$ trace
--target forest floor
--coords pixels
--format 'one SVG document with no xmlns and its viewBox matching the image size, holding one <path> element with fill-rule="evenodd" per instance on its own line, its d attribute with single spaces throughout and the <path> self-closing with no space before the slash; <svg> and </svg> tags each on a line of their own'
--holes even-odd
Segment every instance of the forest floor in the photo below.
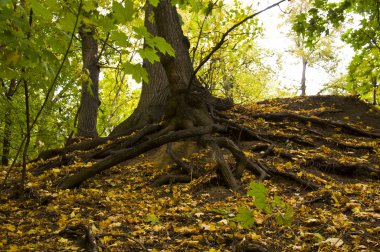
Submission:
<svg viewBox="0 0 380 252">
<path fill-rule="evenodd" d="M 73 165 L 53 168 L 38 176 L 28 173 L 27 194 L 23 201 L 12 198 L 15 181 L 20 175 L 17 171 L 13 172 L 5 190 L 0 195 L 0 251 L 215 251 L 380 251 L 380 186 L 378 169 L 380 165 L 380 138 L 375 137 L 380 131 L 380 111 L 352 97 L 324 96 L 313 96 L 269 100 L 250 105 L 238 106 L 227 112 L 229 119 L 255 129 L 260 135 L 277 143 L 273 149 L 268 142 L 252 140 L 242 134 L 240 139 L 234 139 L 249 158 L 262 162 L 276 170 L 278 174 L 263 182 L 264 188 L 258 183 L 253 183 L 257 177 L 246 169 L 241 180 L 244 187 L 253 197 L 226 189 L 214 171 L 209 150 L 197 147 L 194 141 L 174 143 L 173 150 L 186 163 L 194 167 L 202 166 L 209 171 L 206 175 L 187 183 L 150 187 L 156 178 L 176 168 L 167 155 L 164 146 L 114 167 L 83 183 L 79 188 L 71 190 L 58 190 L 56 185 L 75 169 L 92 166 L 92 162 L 83 163 L 79 158 Z M 281 117 L 284 113 L 331 120 L 375 134 L 372 136 L 364 136 L 337 126 L 328 126 L 316 122 Z M 0 178 L 4 180 L 6 167 L 1 169 Z M 275 119 L 265 116 L 273 114 L 280 115 Z M 266 189 L 268 194 L 263 198 L 259 198 Z M 29 164 L 31 172 L 36 164 Z"/>
</svg>

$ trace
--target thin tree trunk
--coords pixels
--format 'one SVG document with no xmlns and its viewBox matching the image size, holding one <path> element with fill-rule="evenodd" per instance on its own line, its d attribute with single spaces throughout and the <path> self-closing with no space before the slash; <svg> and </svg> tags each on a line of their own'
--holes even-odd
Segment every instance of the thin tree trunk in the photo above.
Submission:
<svg viewBox="0 0 380 252">
<path fill-rule="evenodd" d="M 372 81 L 373 87 L 373 105 L 377 105 L 377 77 L 374 77 Z"/>
<path fill-rule="evenodd" d="M 304 57 L 302 60 L 302 70 L 301 87 L 301 95 L 304 96 L 306 95 L 306 70 L 308 62 L 307 61 Z"/>
<path fill-rule="evenodd" d="M 83 70 L 90 78 L 83 80 L 82 85 L 81 101 L 78 116 L 78 125 L 77 129 L 78 131 L 77 136 L 92 138 L 99 136 L 96 129 L 98 109 L 100 104 L 98 86 L 100 69 L 98 65 L 98 44 L 96 38 L 95 39 L 96 33 L 95 27 L 83 24 L 82 24 L 79 31 L 82 41 Z"/>
<path fill-rule="evenodd" d="M 26 172 L 27 156 L 30 140 L 31 133 L 30 126 L 30 112 L 29 107 L 30 109 L 29 100 L 29 94 L 28 85 L 26 80 L 24 80 L 24 86 L 25 102 L 26 130 L 26 139 L 24 147 L 23 155 L 22 160 L 22 173 L 20 186 L 19 190 L 19 194 L 21 198 L 22 199 L 24 195 L 25 186 L 26 182 Z"/>
<path fill-rule="evenodd" d="M 147 60 L 144 59 L 143 63 L 143 67 L 147 70 L 149 78 L 149 83 L 143 82 L 140 99 L 137 107 L 129 118 L 128 118 L 120 124 L 112 131 L 111 135 L 116 135 L 142 128 L 145 124 L 158 122 L 162 119 L 164 112 L 164 106 L 167 100 L 169 94 L 168 81 L 164 68 L 160 62 L 156 62 L 152 64 Z M 147 0 L 147 5 L 145 15 L 145 25 L 149 33 L 155 36 L 157 35 L 157 31 L 156 24 L 149 21 L 149 18 L 152 13 L 152 4 L 151 6 Z"/>
<path fill-rule="evenodd" d="M 11 142 L 11 128 L 12 124 L 11 113 L 12 112 L 10 108 L 6 110 L 4 117 L 4 124 L 5 122 L 4 129 L 3 147 L 2 156 L 2 165 L 4 166 L 8 166 L 9 164 L 9 158 Z M 7 101 L 11 101 L 12 97 L 14 94 L 16 90 L 16 86 L 17 82 L 15 78 L 10 81 L 10 85 L 6 94 Z"/>
</svg>

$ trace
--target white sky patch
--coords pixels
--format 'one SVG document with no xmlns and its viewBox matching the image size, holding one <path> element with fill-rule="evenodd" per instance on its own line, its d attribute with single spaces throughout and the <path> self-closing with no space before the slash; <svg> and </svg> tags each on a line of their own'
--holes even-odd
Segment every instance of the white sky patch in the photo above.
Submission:
<svg viewBox="0 0 380 252">
<path fill-rule="evenodd" d="M 287 0 L 278 6 L 259 14 L 257 17 L 262 23 L 264 29 L 263 38 L 259 39 L 258 43 L 260 46 L 269 50 L 275 54 L 279 53 L 283 54 L 282 61 L 283 69 L 278 69 L 278 65 L 272 64 L 272 70 L 277 72 L 282 86 L 287 89 L 292 88 L 300 89 L 300 84 L 302 68 L 302 64 L 301 60 L 291 55 L 288 51 L 294 42 L 289 39 L 286 34 L 290 29 L 290 27 L 280 26 L 284 21 L 279 15 L 283 14 L 281 10 L 285 10 L 288 3 Z M 331 80 L 346 72 L 346 68 L 354 54 L 353 50 L 347 45 L 340 41 L 336 42 L 342 46 L 338 54 L 341 61 L 339 65 L 338 70 L 333 76 L 322 69 L 318 67 L 308 67 L 306 71 L 306 93 L 310 95 L 316 94 L 322 89 L 324 84 L 331 82 Z M 263 9 L 279 1 L 277 0 L 263 0 L 259 1 L 245 0 L 239 0 L 248 6 L 252 6 L 252 13 Z M 228 2 L 233 0 L 228 0 Z"/>
</svg>

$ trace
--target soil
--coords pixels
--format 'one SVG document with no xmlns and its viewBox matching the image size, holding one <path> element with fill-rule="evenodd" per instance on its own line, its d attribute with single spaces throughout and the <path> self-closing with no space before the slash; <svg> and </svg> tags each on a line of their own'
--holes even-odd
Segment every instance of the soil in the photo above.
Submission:
<svg viewBox="0 0 380 252">
<path fill-rule="evenodd" d="M 247 133 L 230 130 L 228 136 L 238 143 L 250 160 L 261 163 L 272 171 L 272 177 L 262 182 L 268 190 L 267 202 L 272 202 L 277 195 L 293 210 L 289 226 L 278 222 L 279 215 L 284 216 L 286 209 L 276 206 L 271 213 L 259 209 L 253 197 L 229 190 L 215 171 L 213 159 L 210 150 L 197 146 L 195 140 L 173 143 L 173 149 L 184 162 L 195 169 L 201 168 L 206 171 L 205 175 L 186 183 L 171 183 L 158 187 L 151 187 L 152 182 L 161 176 L 170 173 L 181 173 L 181 169 L 168 159 L 165 146 L 116 166 L 83 183 L 79 188 L 72 190 L 57 190 L 58 183 L 76 170 L 91 166 L 95 160 L 85 163 L 79 158 L 84 153 L 79 153 L 75 164 L 54 168 L 38 176 L 28 175 L 28 194 L 23 202 L 9 198 L 14 194 L 14 186 L 19 176 L 18 172 L 13 173 L 6 189 L 0 196 L 0 251 L 90 251 L 90 235 L 86 234 L 86 226 L 92 233 L 93 239 L 102 251 L 314 251 L 380 251 L 380 185 L 379 180 L 380 140 L 375 134 L 380 132 L 380 110 L 353 97 L 327 96 L 311 96 L 268 100 L 254 104 L 236 107 L 226 113 L 229 120 L 249 127 L 261 136 L 261 140 Z M 366 132 L 375 133 L 372 137 L 351 133 L 341 128 L 286 118 L 282 120 L 254 117 L 259 114 L 274 115 L 280 113 L 290 113 L 312 118 L 320 118 L 349 125 Z M 254 223 L 250 228 L 237 220 L 242 208 L 251 210 Z M 246 169 L 240 182 L 247 193 L 250 189 L 250 184 L 259 178 Z M 225 149 L 229 165 L 234 168 L 234 161 Z M 29 164 L 30 170 L 40 164 Z M 6 176 L 1 172 L 0 179 Z"/>
</svg>

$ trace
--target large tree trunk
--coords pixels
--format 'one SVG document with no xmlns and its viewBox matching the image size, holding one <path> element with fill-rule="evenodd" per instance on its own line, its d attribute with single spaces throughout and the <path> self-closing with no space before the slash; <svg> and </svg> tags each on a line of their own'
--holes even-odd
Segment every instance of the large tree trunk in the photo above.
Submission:
<svg viewBox="0 0 380 252">
<path fill-rule="evenodd" d="M 150 123 L 157 123 L 162 119 L 164 112 L 164 106 L 167 100 L 169 93 L 168 80 L 164 68 L 160 62 L 151 63 L 145 59 L 143 61 L 143 67 L 147 70 L 149 78 L 149 83 L 143 82 L 140 99 L 137 107 L 129 118 L 128 118 L 120 124 L 112 131 L 111 135 L 118 135 L 133 131 L 142 127 Z M 153 8 L 148 2 L 145 14 L 145 25 L 149 33 L 155 36 L 157 35 L 157 31 L 156 24 L 149 21 L 149 18 L 153 10 Z"/>
<path fill-rule="evenodd" d="M 305 58 L 302 58 L 302 70 L 301 87 L 301 95 L 304 96 L 306 95 L 306 70 L 308 62 L 307 61 Z"/>
<path fill-rule="evenodd" d="M 189 83 L 192 78 L 193 72 L 193 68 L 188 49 L 189 49 L 188 41 L 184 35 L 180 23 L 179 16 L 174 5 L 173 7 L 169 0 L 162 0 L 154 10 L 155 17 L 158 35 L 165 38 L 168 43 L 172 46 L 175 51 L 175 57 L 165 55 L 161 55 L 161 62 L 165 70 L 169 83 L 170 96 L 165 107 L 165 115 L 167 123 L 167 131 L 178 129 L 182 129 L 191 128 L 195 126 L 203 126 L 212 124 L 213 122 L 207 111 L 207 99 L 211 98 L 211 94 L 204 88 L 201 85 L 195 77 L 191 83 Z"/>
<path fill-rule="evenodd" d="M 148 123 L 155 123 L 160 121 L 164 114 L 168 127 L 161 133 L 166 133 L 172 130 L 180 128 L 190 128 L 194 126 L 203 126 L 211 124 L 212 121 L 207 112 L 208 104 L 218 109 L 225 109 L 230 108 L 233 104 L 232 99 L 223 99 L 212 97 L 211 93 L 203 87 L 195 77 L 189 89 L 188 85 L 193 73 L 193 68 L 189 53 L 189 43 L 187 38 L 183 34 L 178 14 L 175 7 L 171 5 L 170 1 L 166 0 L 160 2 L 157 8 L 153 8 L 147 0 L 147 6 L 145 20 L 145 24 L 149 32 L 154 35 L 158 35 L 165 38 L 168 43 L 175 49 L 175 57 L 160 54 L 161 62 L 152 64 L 145 60 L 143 64 L 149 75 L 149 83 L 143 83 L 142 92 L 138 106 L 134 112 L 130 117 L 115 128 L 111 135 L 116 135 L 131 132 L 142 127 Z M 155 23 L 148 21 L 154 11 Z"/>
<path fill-rule="evenodd" d="M 96 31 L 94 27 L 82 24 L 79 31 L 82 41 L 83 70 L 89 77 L 89 79 L 83 79 L 82 86 L 81 101 L 78 116 L 77 136 L 92 138 L 99 136 L 96 129 L 98 108 L 100 104 L 98 88 L 99 77 L 100 69 L 98 65 L 98 44 L 95 37 Z"/>
</svg>

